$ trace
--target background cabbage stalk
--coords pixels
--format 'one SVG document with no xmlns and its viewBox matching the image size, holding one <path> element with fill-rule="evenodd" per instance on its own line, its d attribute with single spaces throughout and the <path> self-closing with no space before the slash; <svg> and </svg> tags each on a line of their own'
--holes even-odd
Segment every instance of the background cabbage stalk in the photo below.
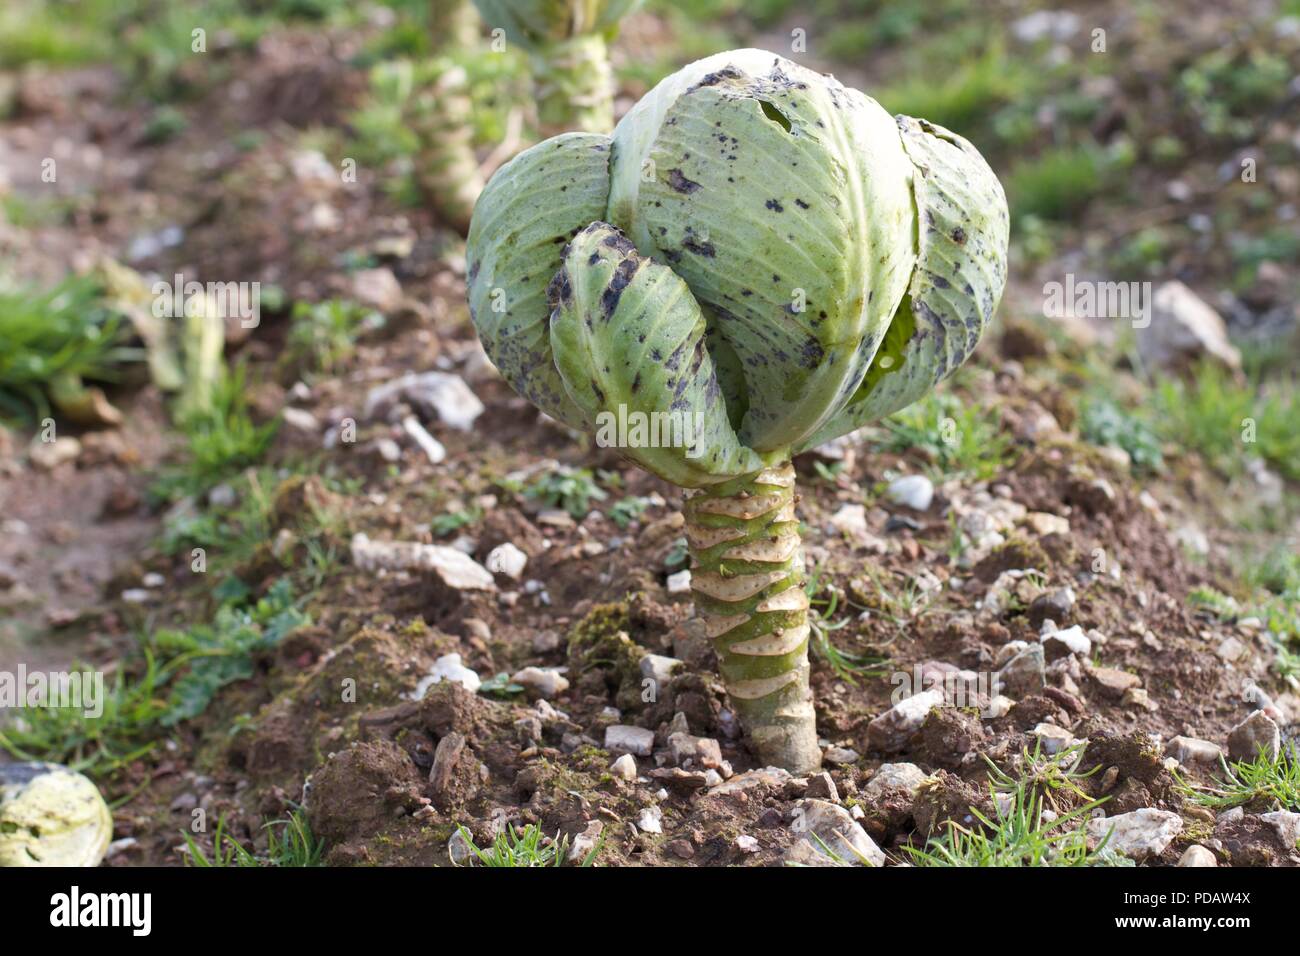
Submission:
<svg viewBox="0 0 1300 956">
<path fill-rule="evenodd" d="M 444 50 L 473 45 L 477 42 L 479 34 L 479 21 L 470 4 L 470 0 L 432 0 L 430 8 L 430 32 L 435 50 L 440 49 Z"/>
<path fill-rule="evenodd" d="M 479 23 L 468 0 L 432 0 L 430 25 L 434 55 L 418 69 L 407 112 L 407 121 L 420 142 L 416 173 L 417 183 L 442 220 L 463 235 L 467 231 L 474 204 L 483 186 L 472 142 L 472 108 L 466 71 L 447 56 L 454 50 L 463 50 L 478 44 Z"/>
<path fill-rule="evenodd" d="M 743 49 L 710 57 L 668 76 L 631 109 L 610 137 L 585 133 L 562 134 L 525 151 L 497 172 L 476 205 L 468 242 L 470 312 L 486 351 L 513 389 L 570 427 L 596 431 L 603 416 L 678 414 L 699 425 L 673 447 L 624 447 L 620 452 L 649 471 L 694 493 L 684 505 L 696 603 L 715 645 L 724 682 L 761 761 L 803 772 L 821 764 L 809 684 L 807 603 L 791 456 L 899 410 L 922 396 L 969 356 L 995 310 L 1005 284 L 1008 217 L 1002 186 L 976 150 L 962 137 L 922 120 L 889 116 L 873 99 L 771 53 Z"/>
<path fill-rule="evenodd" d="M 615 36 L 620 19 L 640 4 L 640 0 L 473 0 L 490 29 L 504 29 L 507 41 L 519 45 L 528 53 L 534 83 L 539 126 L 543 137 L 570 130 L 606 133 L 613 125 L 613 77 L 608 58 L 607 44 Z"/>
<path fill-rule="evenodd" d="M 407 121 L 420 143 L 415 177 L 421 191 L 433 206 L 442 221 L 464 235 L 468 228 L 474 205 L 483 186 L 472 142 L 472 107 L 465 69 L 444 57 L 437 57 L 418 67 L 407 111 Z"/>
</svg>

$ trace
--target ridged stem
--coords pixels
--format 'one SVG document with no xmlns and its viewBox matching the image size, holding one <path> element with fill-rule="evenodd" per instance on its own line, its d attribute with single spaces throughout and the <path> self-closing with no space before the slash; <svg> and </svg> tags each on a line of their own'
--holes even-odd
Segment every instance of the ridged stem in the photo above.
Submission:
<svg viewBox="0 0 1300 956">
<path fill-rule="evenodd" d="M 434 52 L 461 50 L 477 42 L 479 35 L 479 19 L 469 0 L 432 0 L 430 11 L 430 33 Z"/>
<path fill-rule="evenodd" d="M 695 564 L 691 579 L 697 608 L 714 643 L 722 678 L 735 708 L 761 761 L 799 774 L 814 771 L 822 764 L 809 681 L 807 600 L 802 549 L 795 509 L 795 472 L 789 461 L 695 494 L 685 504 L 687 539 Z"/>
<path fill-rule="evenodd" d="M 447 61 L 435 61 L 431 68 L 432 84 L 420 88 L 413 96 L 408 120 L 420 143 L 415 173 L 418 184 L 441 218 L 463 235 L 467 233 L 474 205 L 483 186 L 472 144 L 472 110 L 466 73 L 462 68 Z"/>
<path fill-rule="evenodd" d="M 607 133 L 613 128 L 613 79 L 605 40 L 601 35 L 587 34 L 539 46 L 529 53 L 541 136 L 548 137 L 567 131 Z"/>
</svg>

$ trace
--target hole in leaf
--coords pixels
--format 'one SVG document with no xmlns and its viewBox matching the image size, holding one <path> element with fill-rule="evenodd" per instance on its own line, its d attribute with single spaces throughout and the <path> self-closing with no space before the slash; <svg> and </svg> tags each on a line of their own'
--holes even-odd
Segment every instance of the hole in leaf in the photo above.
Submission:
<svg viewBox="0 0 1300 956">
<path fill-rule="evenodd" d="M 782 112 L 769 102 L 765 101 L 760 101 L 760 106 L 764 115 L 773 122 L 781 126 L 787 134 L 791 131 L 792 125 L 790 121 Z"/>
</svg>

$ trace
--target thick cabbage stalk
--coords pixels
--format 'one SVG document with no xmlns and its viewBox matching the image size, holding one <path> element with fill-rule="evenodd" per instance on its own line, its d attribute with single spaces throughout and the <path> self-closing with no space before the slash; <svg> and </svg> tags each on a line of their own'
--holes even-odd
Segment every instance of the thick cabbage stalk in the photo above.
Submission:
<svg viewBox="0 0 1300 956">
<path fill-rule="evenodd" d="M 608 57 L 607 44 L 615 36 L 620 19 L 638 6 L 641 0 L 473 0 L 488 28 L 503 30 L 507 42 L 518 45 L 528 53 L 533 78 L 539 125 L 545 135 L 571 130 L 606 133 L 613 125 L 613 76 Z"/>
</svg>

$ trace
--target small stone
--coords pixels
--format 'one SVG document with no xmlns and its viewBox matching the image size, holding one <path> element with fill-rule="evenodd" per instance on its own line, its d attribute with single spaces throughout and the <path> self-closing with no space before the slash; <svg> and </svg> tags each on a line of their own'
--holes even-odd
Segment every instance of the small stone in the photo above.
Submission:
<svg viewBox="0 0 1300 956">
<path fill-rule="evenodd" d="M 673 595 L 688 594 L 691 590 L 691 572 L 688 568 L 684 570 L 668 575 L 666 582 L 666 586 L 668 593 Z"/>
<path fill-rule="evenodd" d="M 919 512 L 928 511 L 934 496 L 934 486 L 930 479 L 923 475 L 909 475 L 895 479 L 887 486 L 886 495 L 893 504 L 905 506 Z"/>
<path fill-rule="evenodd" d="M 458 375 L 432 371 L 421 373 L 410 373 L 374 388 L 368 393 L 364 408 L 364 418 L 374 420 L 398 402 L 404 402 L 438 416 L 448 426 L 463 431 L 470 431 L 475 420 L 485 411 L 483 404 Z"/>
<path fill-rule="evenodd" d="M 445 460 L 447 455 L 445 446 L 433 436 L 415 416 L 407 415 L 401 422 L 402 429 L 421 449 L 432 464 L 439 464 Z"/>
<path fill-rule="evenodd" d="M 569 681 L 556 670 L 529 666 L 517 672 L 510 678 L 511 682 L 522 686 L 534 696 L 546 699 L 552 699 L 564 693 L 570 686 Z"/>
<path fill-rule="evenodd" d="M 1043 753 L 1052 755 L 1062 752 L 1074 744 L 1074 736 L 1067 730 L 1051 723 L 1043 722 L 1035 726 L 1030 734 L 1038 739 Z"/>
<path fill-rule="evenodd" d="M 569 529 L 575 527 L 575 520 L 566 510 L 554 508 L 543 508 L 536 514 L 536 523 L 560 529 Z"/>
<path fill-rule="evenodd" d="M 288 563 L 287 559 L 295 546 L 297 539 L 293 532 L 288 528 L 281 528 L 276 534 L 271 546 L 271 552 L 276 558 Z"/>
<path fill-rule="evenodd" d="M 722 760 L 719 742 L 715 739 L 696 737 L 686 733 L 677 732 L 670 734 L 668 740 L 675 763 L 680 767 L 690 765 L 694 767 L 715 769 L 721 766 Z"/>
<path fill-rule="evenodd" d="M 50 442 L 40 441 L 35 442 L 30 446 L 29 457 L 32 464 L 42 470 L 51 471 L 63 464 L 75 461 L 81 455 L 82 445 L 78 439 L 68 436 L 61 436 Z"/>
<path fill-rule="evenodd" d="M 686 839 L 676 839 L 671 841 L 667 845 L 667 850 L 675 856 L 684 860 L 692 858 L 695 854 L 694 846 Z"/>
<path fill-rule="evenodd" d="M 401 460 L 402 453 L 400 445 L 395 441 L 390 438 L 381 438 L 375 442 L 375 449 L 383 460 L 390 463 L 395 463 Z"/>
<path fill-rule="evenodd" d="M 811 841 L 800 839 L 794 841 L 786 850 L 782 859 L 783 863 L 788 866 L 811 867 L 840 867 L 848 864 L 839 861 L 831 856 L 818 845 Z"/>
<path fill-rule="evenodd" d="M 445 585 L 455 590 L 495 590 L 495 582 L 491 573 L 462 551 L 451 547 L 413 542 L 372 541 L 363 533 L 358 533 L 352 537 L 351 550 L 353 563 L 361 570 L 371 572 L 379 570 L 425 570 L 434 572 Z"/>
<path fill-rule="evenodd" d="M 1104 695 L 1117 700 L 1121 699 L 1127 690 L 1140 686 L 1141 680 L 1138 675 L 1113 668 L 1105 667 L 1095 667 L 1090 671 L 1090 675 Z"/>
<path fill-rule="evenodd" d="M 1121 473 L 1128 473 L 1132 464 L 1132 457 L 1124 448 L 1111 444 L 1096 447 L 1096 452 L 1104 459 L 1112 464 L 1115 470 Z"/>
<path fill-rule="evenodd" d="M 1216 650 L 1216 655 L 1226 662 L 1234 662 L 1240 659 L 1247 651 L 1246 645 L 1234 636 L 1227 636 L 1219 645 Z"/>
<path fill-rule="evenodd" d="M 784 822 L 784 817 L 781 811 L 774 807 L 769 807 L 760 814 L 755 823 L 758 826 L 765 829 L 775 829 L 781 827 Z"/>
<path fill-rule="evenodd" d="M 793 831 L 802 838 L 800 842 L 807 842 L 821 851 L 823 845 L 845 864 L 882 866 L 886 859 L 883 852 L 844 808 L 824 800 L 803 799 L 796 804 Z"/>
<path fill-rule="evenodd" d="M 1061 624 L 1068 620 L 1076 600 L 1073 588 L 1065 587 L 1056 589 L 1039 596 L 1030 604 L 1027 614 L 1031 626 L 1037 629 L 1042 627 L 1044 622 L 1049 619 Z"/>
<path fill-rule="evenodd" d="M 1001 667 L 996 674 L 995 687 L 1006 692 L 1010 697 L 1017 698 L 1029 696 L 1041 690 L 1046 685 L 1045 668 L 1045 652 L 1042 645 L 1030 644 L 1016 654 Z"/>
<path fill-rule="evenodd" d="M 1051 662 L 1071 655 L 1085 659 L 1090 656 L 1092 647 L 1091 641 L 1078 624 L 1067 629 L 1051 632 L 1040 637 L 1046 659 Z"/>
<path fill-rule="evenodd" d="M 635 779 L 637 775 L 637 766 L 634 757 L 625 753 L 617 758 L 611 763 L 610 768 L 611 772 L 617 777 L 627 781 L 631 781 Z"/>
<path fill-rule="evenodd" d="M 759 786 L 782 787 L 792 779 L 791 774 L 782 768 L 774 767 L 766 767 L 738 774 L 714 787 L 710 793 L 717 795 L 736 794 Z"/>
<path fill-rule="evenodd" d="M 585 734 L 570 732 L 564 732 L 561 737 L 561 751 L 567 754 L 574 752 L 582 747 L 593 746 L 598 746 L 597 742 Z"/>
<path fill-rule="evenodd" d="M 493 549 L 486 558 L 485 565 L 490 572 L 503 574 L 511 579 L 518 580 L 523 572 L 528 560 L 527 555 L 512 543 L 506 542 Z"/>
<path fill-rule="evenodd" d="M 1255 711 L 1233 728 L 1228 737 L 1228 752 L 1230 761 L 1255 761 L 1262 752 L 1271 760 L 1277 757 L 1281 747 L 1281 737 L 1278 725 L 1262 711 Z"/>
<path fill-rule="evenodd" d="M 1140 862 L 1162 853 L 1182 830 L 1184 825 L 1182 818 L 1176 813 L 1149 808 L 1138 810 L 1109 817 L 1089 819 L 1086 824 L 1086 831 L 1089 838 L 1098 841 L 1106 838 L 1108 833 L 1107 847 Z"/>
<path fill-rule="evenodd" d="M 1014 705 L 1014 700 L 1002 694 L 996 694 L 989 702 L 982 715 L 985 719 L 994 720 L 1006 715 Z"/>
<path fill-rule="evenodd" d="M 1000 670 L 1019 653 L 1030 646 L 1027 642 L 1019 640 L 1012 640 L 998 648 L 993 657 L 993 667 Z"/>
<path fill-rule="evenodd" d="M 453 865 L 459 866 L 467 861 L 471 861 L 476 858 L 470 844 L 462 830 L 458 828 L 452 835 L 448 842 L 448 853 Z"/>
<path fill-rule="evenodd" d="M 653 751 L 654 739 L 654 732 L 635 726 L 614 724 L 606 728 L 604 744 L 605 749 L 615 753 L 625 753 L 643 757 L 649 757 Z"/>
<path fill-rule="evenodd" d="M 481 680 L 476 672 L 464 666 L 458 653 L 454 653 L 438 658 L 428 675 L 421 679 L 411 696 L 412 700 L 421 700 L 432 685 L 444 680 L 460 683 L 472 693 L 476 693 L 481 685 Z"/>
<path fill-rule="evenodd" d="M 1148 691 L 1141 687 L 1131 687 L 1125 691 L 1121 699 L 1121 704 L 1128 707 L 1135 707 L 1151 712 L 1159 711 L 1159 705 L 1150 699 Z"/>
<path fill-rule="evenodd" d="M 282 409 L 281 415 L 284 423 L 295 430 L 311 434 L 319 434 L 321 427 L 319 420 L 310 411 L 290 406 Z"/>
<path fill-rule="evenodd" d="M 845 538 L 851 541 L 857 541 L 865 539 L 868 534 L 865 506 L 861 504 L 844 504 L 829 520 L 831 527 Z"/>
<path fill-rule="evenodd" d="M 105 856 L 106 859 L 112 859 L 129 851 L 133 850 L 139 846 L 139 841 L 133 837 L 125 837 L 111 842 L 108 846 Z"/>
<path fill-rule="evenodd" d="M 850 748 L 833 746 L 826 749 L 823 755 L 823 759 L 830 764 L 847 766 L 856 763 L 860 756 L 856 751 Z"/>
<path fill-rule="evenodd" d="M 709 778 L 706 772 L 695 770 L 688 770 L 677 767 L 662 767 L 649 771 L 648 776 L 653 780 L 678 792 L 685 793 L 690 793 L 702 790 L 709 785 Z M 661 794 L 668 792 L 661 789 Z"/>
<path fill-rule="evenodd" d="M 864 798 L 871 803 L 877 803 L 894 794 L 906 794 L 909 798 L 915 795 L 918 790 L 929 777 L 916 764 L 901 762 L 882 764 L 875 774 L 866 785 L 863 792 Z"/>
<path fill-rule="evenodd" d="M 239 502 L 239 495 L 232 486 L 226 484 L 214 485 L 208 491 L 208 505 L 212 507 L 234 507 Z"/>
<path fill-rule="evenodd" d="M 1071 39 L 1078 31 L 1083 22 L 1080 16 L 1072 11 L 1038 10 L 1020 17 L 1011 23 L 1011 30 L 1018 41 L 1027 44 L 1034 44 L 1049 39 L 1057 43 L 1063 43 Z"/>
<path fill-rule="evenodd" d="M 833 779 L 828 772 L 823 771 L 812 776 L 809 781 L 808 787 L 805 793 L 806 797 L 824 799 L 834 803 L 839 803 L 839 794 Z"/>
<path fill-rule="evenodd" d="M 581 863 L 594 851 L 599 842 L 604 826 L 603 822 L 598 820 L 592 820 L 582 832 L 574 836 L 567 855 L 568 862 Z"/>
<path fill-rule="evenodd" d="M 1186 524 L 1174 530 L 1171 537 L 1174 542 L 1183 548 L 1198 556 L 1205 556 L 1209 554 L 1210 548 L 1210 542 L 1208 537 L 1202 529 L 1192 524 Z"/>
<path fill-rule="evenodd" d="M 658 806 L 650 806 L 641 810 L 636 822 L 637 827 L 643 832 L 657 834 L 662 834 L 662 812 Z"/>
<path fill-rule="evenodd" d="M 1015 434 L 1017 438 L 1031 444 L 1037 444 L 1059 437 L 1062 433 L 1059 421 L 1051 412 L 1036 403 L 1032 403 L 1015 425 Z"/>
<path fill-rule="evenodd" d="M 562 642 L 561 636 L 557 631 L 551 630 L 538 631 L 533 635 L 530 642 L 533 650 L 537 653 L 542 654 L 548 653 L 559 648 Z"/>
<path fill-rule="evenodd" d="M 642 678 L 653 680 L 656 688 L 660 694 L 666 689 L 671 682 L 673 672 L 683 663 L 678 659 L 661 655 L 647 654 L 641 658 L 639 666 Z"/>
<path fill-rule="evenodd" d="M 1180 764 L 1188 766 L 1196 764 L 1212 765 L 1217 764 L 1222 754 L 1222 749 L 1217 745 L 1209 741 L 1180 735 L 1170 739 L 1165 748 L 1165 754 L 1174 759 Z"/>
<path fill-rule="evenodd" d="M 336 170 L 322 153 L 316 150 L 305 149 L 295 152 L 290 158 L 290 168 L 295 179 L 308 188 L 327 190 L 337 187 L 341 181 Z"/>
<path fill-rule="evenodd" d="M 868 739 L 873 747 L 884 752 L 892 752 L 903 749 L 909 740 L 921 727 L 931 710 L 944 704 L 944 696 L 941 690 L 931 689 L 902 700 L 887 711 L 873 719 L 868 726 Z"/>
<path fill-rule="evenodd" d="M 430 791 L 435 800 L 440 799 L 445 796 L 450 785 L 457 764 L 466 744 L 465 736 L 455 731 L 449 731 L 439 742 L 436 748 L 433 763 L 429 775 Z"/>
<path fill-rule="evenodd" d="M 1217 867 L 1217 861 L 1213 853 L 1205 847 L 1195 844 L 1188 847 L 1179 858 L 1177 866 L 1182 867 Z"/>
<path fill-rule="evenodd" d="M 1107 513 L 1112 511 L 1117 500 L 1118 496 L 1110 482 L 1103 478 L 1097 478 L 1086 482 L 1077 487 L 1074 492 L 1083 506 L 1092 513 Z"/>
<path fill-rule="evenodd" d="M 357 270 L 352 277 L 352 298 L 363 305 L 369 306 L 382 312 L 394 310 L 401 302 L 403 294 L 400 284 L 390 269 L 381 267 Z"/>
<path fill-rule="evenodd" d="M 760 848 L 757 839 L 749 835 L 741 834 L 735 838 L 734 844 L 739 851 L 743 853 L 750 854 L 757 853 Z"/>
<path fill-rule="evenodd" d="M 516 738 L 522 748 L 526 749 L 539 744 L 543 738 L 543 727 L 541 721 L 536 715 L 528 714 L 516 720 L 514 725 L 516 732 Z"/>
<path fill-rule="evenodd" d="M 1170 281 L 1160 284 L 1152 297 L 1147 323 L 1137 331 L 1138 352 L 1147 366 L 1171 369 L 1185 368 L 1204 358 L 1210 358 L 1229 370 L 1239 370 L 1241 366 L 1240 352 L 1230 343 L 1222 316 L 1182 282 Z"/>
<path fill-rule="evenodd" d="M 1044 537 L 1055 534 L 1068 535 L 1070 531 L 1070 524 L 1068 519 L 1047 512 L 1031 512 L 1026 517 L 1026 522 L 1032 531 L 1039 537 Z"/>
<path fill-rule="evenodd" d="M 1295 849 L 1300 841 L 1300 813 L 1284 810 L 1260 814 L 1259 819 L 1274 828 L 1280 841 L 1289 848 Z"/>
</svg>

